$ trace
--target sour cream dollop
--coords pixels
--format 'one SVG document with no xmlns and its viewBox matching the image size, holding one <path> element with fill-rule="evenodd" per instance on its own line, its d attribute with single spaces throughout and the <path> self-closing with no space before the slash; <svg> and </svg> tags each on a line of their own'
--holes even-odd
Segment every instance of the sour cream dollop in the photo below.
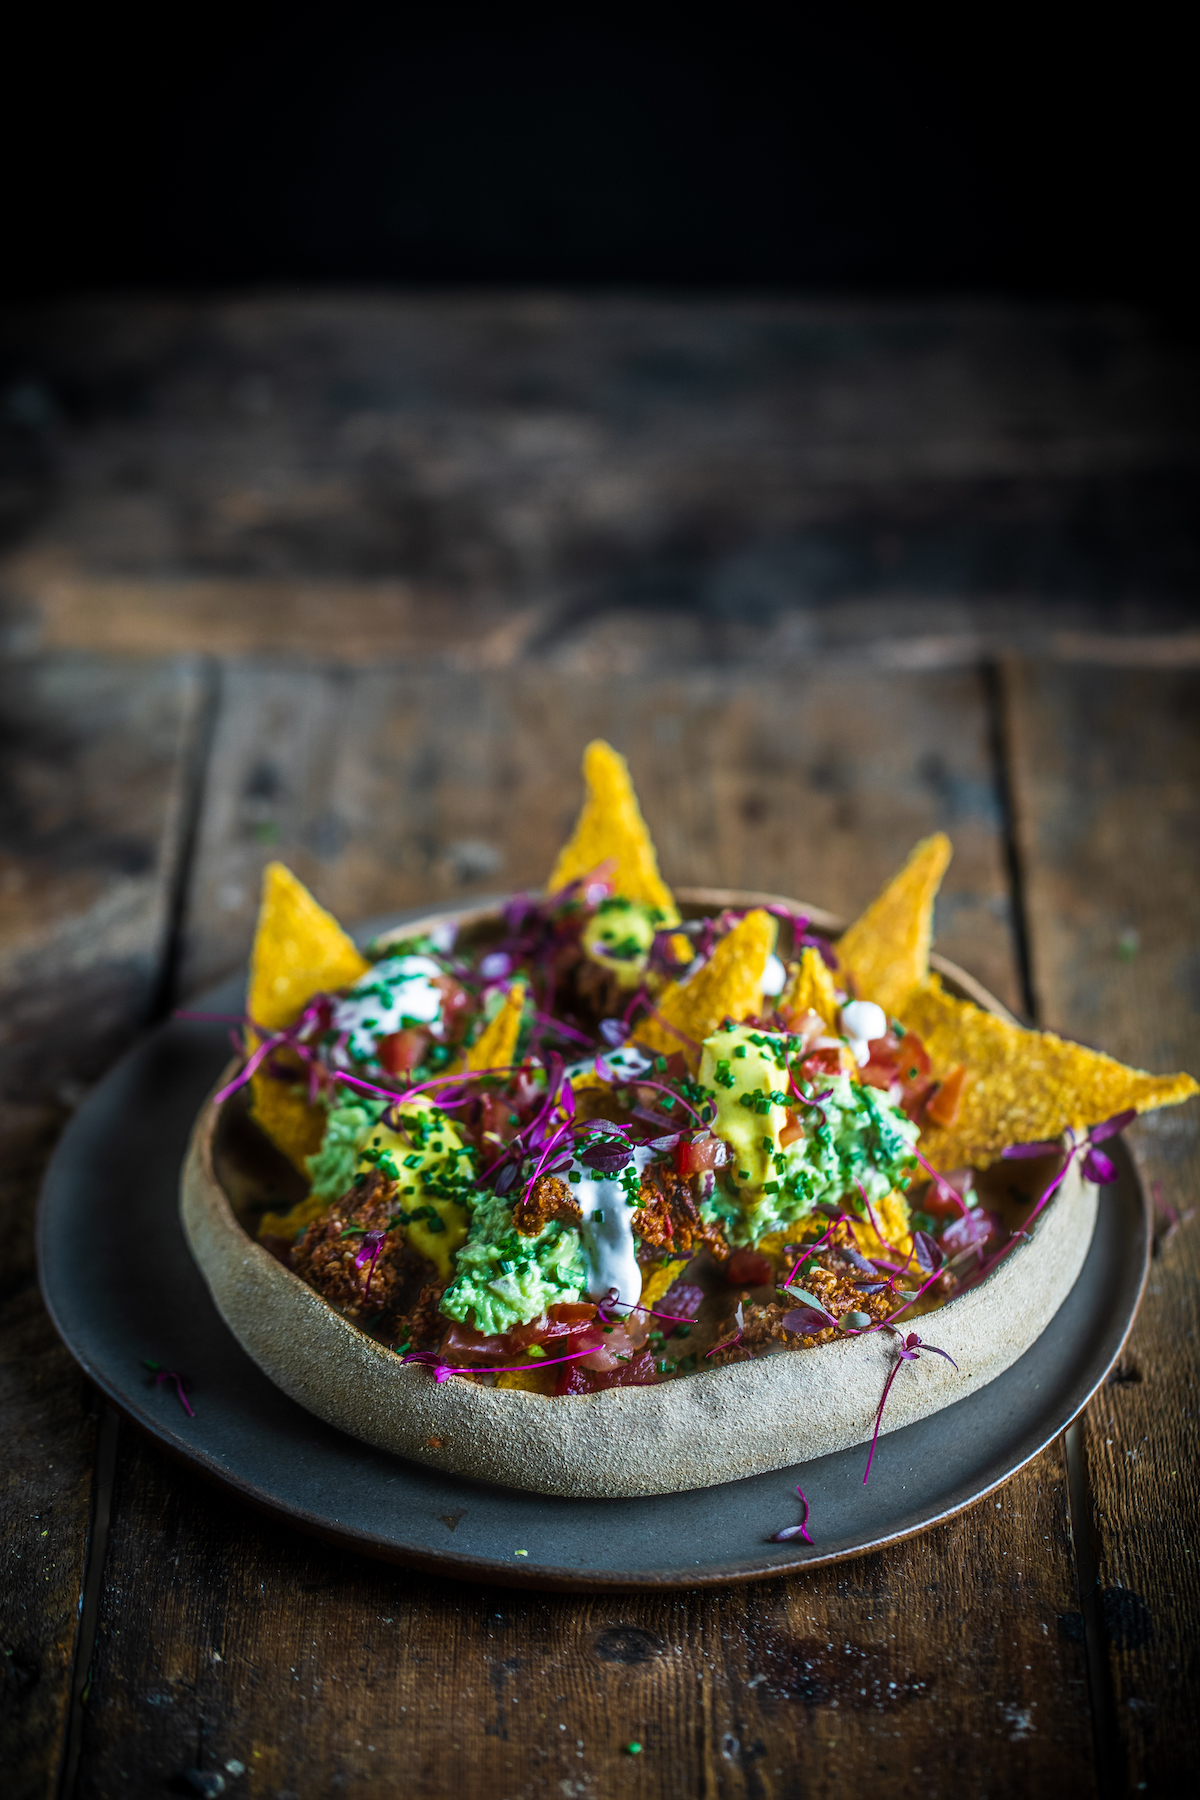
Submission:
<svg viewBox="0 0 1200 1800">
<path fill-rule="evenodd" d="M 649 1146 L 635 1146 L 631 1162 L 621 1174 L 610 1178 L 584 1171 L 584 1178 L 569 1185 L 583 1212 L 580 1235 L 587 1271 L 587 1292 L 592 1299 L 601 1300 L 614 1288 L 620 1301 L 632 1306 L 640 1300 L 643 1276 L 637 1261 L 632 1222 L 637 1200 L 631 1205 L 622 1182 L 623 1175 L 627 1183 L 633 1170 L 639 1178 L 646 1166 L 655 1160 L 656 1154 Z"/>
<path fill-rule="evenodd" d="M 857 1064 L 862 1067 L 870 1058 L 869 1043 L 884 1036 L 887 1030 L 888 1021 L 884 1011 L 878 1004 L 867 1001 L 855 1000 L 847 1003 L 841 1009 L 841 1025 Z"/>
<path fill-rule="evenodd" d="M 402 1029 L 406 1020 L 427 1027 L 436 1038 L 445 1034 L 441 1016 L 443 994 L 434 981 L 442 972 L 438 964 L 427 956 L 411 955 L 382 960 L 335 1006 L 332 1025 L 338 1033 L 348 1033 L 347 1047 L 351 1056 L 360 1063 L 375 1060 L 377 1040 Z"/>
</svg>

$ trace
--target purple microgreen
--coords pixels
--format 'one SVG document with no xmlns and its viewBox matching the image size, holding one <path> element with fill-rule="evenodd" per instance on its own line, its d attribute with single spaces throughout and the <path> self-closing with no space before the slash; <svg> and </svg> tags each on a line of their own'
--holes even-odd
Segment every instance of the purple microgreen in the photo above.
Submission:
<svg viewBox="0 0 1200 1800">
<path fill-rule="evenodd" d="M 482 957 L 479 966 L 479 972 L 486 982 L 494 982 L 502 979 L 510 974 L 513 966 L 512 959 L 505 951 L 492 951 Z"/>
<path fill-rule="evenodd" d="M 451 1365 L 444 1363 L 438 1353 L 431 1351 L 411 1352 L 402 1358 L 404 1364 L 417 1363 L 433 1368 L 436 1381 L 440 1383 L 454 1373 L 472 1374 L 493 1372 L 506 1373 L 540 1369 L 574 1360 L 584 1356 L 595 1354 L 596 1345 L 586 1349 L 555 1358 L 543 1358 L 525 1365 Z"/>
<path fill-rule="evenodd" d="M 803 1507 L 803 1516 L 799 1524 L 787 1527 L 772 1535 L 769 1542 L 786 1542 L 800 1535 L 811 1546 L 813 1542 L 806 1528 L 810 1512 L 809 1505 L 802 1490 L 797 1485 L 796 1492 Z"/>
<path fill-rule="evenodd" d="M 847 1260 L 861 1272 L 869 1276 L 875 1273 L 873 1265 L 851 1245 L 847 1244 L 838 1247 L 838 1254 Z"/>
<path fill-rule="evenodd" d="M 1061 1152 L 1061 1143 L 1045 1141 L 1025 1144 L 1005 1146 L 1001 1154 L 1003 1160 L 1034 1159 Z"/>
<path fill-rule="evenodd" d="M 915 1332 L 904 1336 L 892 1331 L 890 1326 L 885 1326 L 891 1334 L 899 1338 L 896 1360 L 886 1379 L 875 1419 L 874 1431 L 863 1479 L 863 1485 L 867 1484 L 871 1466 L 880 1431 L 883 1414 L 893 1383 L 904 1361 L 917 1361 L 922 1350 L 926 1350 L 943 1357 L 957 1370 L 958 1366 L 949 1353 L 923 1342 Z"/>
<path fill-rule="evenodd" d="M 795 1335 L 802 1336 L 814 1335 L 827 1328 L 832 1322 L 823 1311 L 819 1312 L 807 1307 L 792 1308 L 782 1316 L 781 1323 L 785 1330 Z"/>
<path fill-rule="evenodd" d="M 659 1152 L 667 1152 L 675 1148 L 680 1141 L 683 1133 L 677 1132 L 649 1140 L 647 1147 Z"/>
<path fill-rule="evenodd" d="M 873 1294 L 883 1291 L 889 1287 L 889 1282 L 881 1280 L 861 1281 L 853 1284 L 855 1291 L 867 1294 Z"/>
<path fill-rule="evenodd" d="M 921 1229 L 913 1232 L 913 1248 L 916 1261 L 926 1273 L 940 1269 L 945 1260 L 945 1255 L 937 1241 L 928 1233 Z"/>
<path fill-rule="evenodd" d="M 494 1184 L 494 1190 L 497 1195 L 503 1195 L 511 1189 L 517 1179 L 519 1171 L 519 1164 L 509 1159 L 501 1167 Z"/>
<path fill-rule="evenodd" d="M 624 1141 L 612 1143 L 602 1138 L 592 1138 L 578 1154 L 580 1162 L 606 1176 L 613 1176 L 628 1166 L 633 1157 L 633 1147 Z"/>
<path fill-rule="evenodd" d="M 364 1302 L 370 1292 L 372 1280 L 386 1241 L 386 1231 L 373 1230 L 364 1234 L 362 1243 L 354 1260 L 354 1266 L 359 1270 L 369 1263 L 368 1273 L 363 1291 Z"/>
<path fill-rule="evenodd" d="M 920 1152 L 914 1149 L 913 1153 L 917 1160 L 933 1180 L 941 1197 L 945 1200 L 951 1200 L 964 1215 L 968 1209 L 960 1194 L 928 1161 Z"/>
<path fill-rule="evenodd" d="M 154 1359 L 144 1359 L 144 1367 L 155 1375 L 155 1386 L 161 1385 L 165 1382 L 174 1382 L 178 1401 L 189 1417 L 194 1418 L 195 1413 L 187 1397 L 186 1389 L 190 1386 L 190 1382 L 186 1376 L 178 1372 L 165 1370 Z"/>
<path fill-rule="evenodd" d="M 806 1290 L 789 1284 L 783 1291 L 787 1293 L 788 1297 L 801 1302 L 804 1306 L 821 1315 L 826 1324 L 837 1326 L 837 1319 L 828 1312 L 819 1299 Z"/>
<path fill-rule="evenodd" d="M 617 1048 L 625 1043 L 629 1035 L 629 1027 L 625 1021 L 615 1018 L 605 1018 L 599 1022 L 599 1032 L 605 1043 L 611 1048 Z"/>
<path fill-rule="evenodd" d="M 1129 1108 L 1090 1129 L 1087 1135 L 1092 1144 L 1097 1144 L 1120 1133 L 1137 1118 L 1137 1109 Z"/>
<path fill-rule="evenodd" d="M 1115 1164 L 1109 1156 L 1095 1147 L 1090 1147 L 1083 1160 L 1081 1169 L 1085 1179 L 1098 1185 L 1108 1185 L 1114 1183 L 1117 1179 L 1118 1172 Z"/>
</svg>

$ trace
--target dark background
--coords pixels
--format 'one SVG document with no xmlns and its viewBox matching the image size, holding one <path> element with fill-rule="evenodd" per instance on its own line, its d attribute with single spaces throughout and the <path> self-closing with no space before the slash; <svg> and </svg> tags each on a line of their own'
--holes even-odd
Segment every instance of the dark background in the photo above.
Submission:
<svg viewBox="0 0 1200 1800">
<path fill-rule="evenodd" d="M 837 290 L 972 291 L 1141 301 L 1186 325 L 1191 313 L 1190 243 L 1194 198 L 1182 27 L 1144 10 L 904 9 L 853 5 L 662 14 L 646 8 L 497 9 L 386 7 L 277 6 L 238 11 L 190 4 L 152 15 L 43 16 L 9 31 L 5 104 L 8 292 L 18 298 L 101 288 L 306 283 L 692 284 Z"/>
</svg>

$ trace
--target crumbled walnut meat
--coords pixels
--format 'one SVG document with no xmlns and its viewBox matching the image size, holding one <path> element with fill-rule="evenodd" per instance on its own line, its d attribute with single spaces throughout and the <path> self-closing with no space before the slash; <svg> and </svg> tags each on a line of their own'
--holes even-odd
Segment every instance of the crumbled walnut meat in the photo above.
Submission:
<svg viewBox="0 0 1200 1800">
<path fill-rule="evenodd" d="M 555 1176 L 542 1176 L 535 1183 L 529 1196 L 523 1203 L 519 1198 L 513 1210 L 514 1226 L 522 1235 L 536 1236 L 552 1219 L 578 1227 L 582 1221 L 581 1207 L 572 1194 L 566 1182 Z"/>
<path fill-rule="evenodd" d="M 410 1249 L 403 1229 L 386 1230 L 396 1208 L 396 1186 L 374 1170 L 362 1187 L 352 1188 L 319 1219 L 309 1226 L 292 1257 L 295 1272 L 349 1319 L 358 1321 L 392 1313 L 413 1293 L 415 1280 L 427 1278 L 430 1265 Z M 373 1274 L 368 1263 L 356 1268 L 355 1261 L 362 1248 L 365 1233 L 387 1231 Z M 354 1227 L 354 1235 L 342 1235 Z"/>
<path fill-rule="evenodd" d="M 396 1343 L 407 1343 L 412 1351 L 437 1348 L 444 1336 L 447 1320 L 439 1311 L 441 1299 L 445 1291 L 445 1285 L 439 1281 L 423 1286 L 413 1307 L 397 1316 L 394 1328 Z"/>
<path fill-rule="evenodd" d="M 839 1260 L 834 1270 L 819 1266 L 810 1268 L 800 1284 L 836 1319 L 853 1310 L 868 1315 L 874 1324 L 890 1317 L 900 1303 L 895 1294 L 885 1290 L 875 1294 L 865 1294 L 854 1283 L 862 1278 L 859 1271 Z M 804 1302 L 785 1298 L 744 1307 L 742 1333 L 737 1350 L 759 1352 L 773 1343 L 790 1348 L 807 1348 L 839 1338 L 843 1334 L 832 1325 L 813 1333 L 798 1334 L 784 1328 L 783 1320 L 792 1310 L 804 1308 Z M 738 1328 L 732 1312 L 723 1322 L 718 1337 L 731 1337 Z M 718 1353 L 712 1360 L 714 1364 L 740 1359 L 731 1350 Z"/>
<path fill-rule="evenodd" d="M 693 1178 L 681 1176 L 668 1166 L 656 1163 L 642 1175 L 639 1190 L 639 1206 L 632 1219 L 633 1231 L 645 1244 L 664 1249 L 681 1256 L 692 1256 L 705 1246 L 722 1262 L 728 1255 L 728 1247 L 719 1224 L 703 1222 L 693 1191 Z"/>
</svg>

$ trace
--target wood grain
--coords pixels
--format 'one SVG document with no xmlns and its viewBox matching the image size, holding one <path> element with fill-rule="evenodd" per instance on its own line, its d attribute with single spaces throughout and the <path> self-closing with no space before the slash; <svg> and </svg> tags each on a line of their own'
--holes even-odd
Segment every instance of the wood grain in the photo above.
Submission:
<svg viewBox="0 0 1200 1800">
<path fill-rule="evenodd" d="M 478 1797 L 554 1794 L 834 1796 L 879 1780 L 903 1798 L 984 1788 L 996 1766 L 1031 1795 L 1091 1791 L 1091 1739 L 1083 1645 L 1070 1632 L 1076 1597 L 1061 1456 L 1051 1449 L 992 1500 L 917 1540 L 860 1562 L 743 1590 L 620 1599 L 518 1595 L 429 1581 L 332 1553 L 242 1511 L 127 1433 L 117 1491 L 82 1765 L 81 1794 L 104 1799 L 154 1793 L 198 1764 L 248 1795 L 390 1792 Z M 963 836 L 961 917 L 992 922 L 987 979 L 1013 992 L 984 686 L 974 675 L 873 676 L 811 668 L 798 683 L 544 681 L 535 673 L 419 682 L 391 673 L 231 670 L 223 694 L 188 915 L 188 969 L 211 971 L 243 951 L 251 914 L 228 920 L 207 899 L 234 878 L 249 889 L 265 854 L 285 854 L 344 915 L 540 878 L 578 805 L 577 753 L 593 732 L 606 731 L 630 755 L 668 873 L 793 888 L 802 881 L 848 911 L 865 901 L 920 833 L 944 822 Z M 498 863 L 483 874 L 460 851 L 470 841 L 495 845 Z M 254 836 L 262 822 L 277 827 L 269 846 Z M 250 778 L 268 760 L 280 781 Z M 252 791 L 274 809 L 246 813 Z"/>
<path fill-rule="evenodd" d="M 89 1800 L 155 1794 L 190 1768 L 245 1764 L 245 1775 L 226 1775 L 230 1792 L 257 1796 L 409 1792 L 424 1797 L 625 1794 L 632 1796 L 835 1797 L 874 1782 L 907 1796 L 983 1791 L 999 1766 L 1013 1791 L 1089 1793 L 1090 1745 L 1082 1651 L 1061 1629 L 1074 1603 L 1063 1492 L 1052 1452 L 994 1499 L 905 1547 L 795 1580 L 708 1593 L 623 1598 L 546 1596 L 432 1581 L 325 1549 L 250 1515 L 138 1443 L 128 1445 L 117 1490 L 106 1601 L 90 1696 L 81 1793 Z"/>
<path fill-rule="evenodd" d="M 811 668 L 775 681 L 705 675 L 612 682 L 522 669 L 506 675 L 413 675 L 392 671 L 304 670 L 237 664 L 224 673 L 189 909 L 184 978 L 188 991 L 239 963 L 249 950 L 262 866 L 276 854 L 292 864 L 321 900 L 346 920 L 390 909 L 542 884 L 581 801 L 580 757 L 591 736 L 607 735 L 628 755 L 666 876 L 678 884 L 715 883 L 795 894 L 851 917 L 869 901 L 923 834 L 944 828 L 956 845 L 935 921 L 938 949 L 967 965 L 1009 1005 L 1019 1005 L 984 683 L 975 670 L 898 675 L 845 667 Z"/>
<path fill-rule="evenodd" d="M 1196 674 L 1018 665 L 1009 671 L 1015 782 L 1020 809 L 1034 974 L 1045 1022 L 1095 1042 L 1138 1067 L 1200 1070 L 1200 682 Z M 1131 1146 L 1159 1204 L 1160 1243 L 1143 1306 L 1121 1363 L 1086 1415 L 1085 1454 L 1093 1504 L 1099 1611 L 1111 1665 L 1111 1695 L 1127 1764 L 1113 1779 L 1112 1792 L 1184 1793 L 1200 1778 L 1200 1663 L 1195 1626 L 1200 1600 L 1200 1475 L 1197 1468 L 1193 1397 L 1200 1382 L 1200 1225 L 1194 1217 L 1200 1185 L 1200 1107 L 1194 1102 L 1149 1117 L 1130 1133 Z"/>
<path fill-rule="evenodd" d="M 1115 308 L 445 293 L 70 302 L 0 317 L 0 354 L 34 396 L 27 532 L 0 568 L 0 609 L 27 643 L 110 652 L 335 655 L 369 666 L 379 657 L 513 656 L 515 646 L 549 637 L 564 653 L 619 662 L 643 633 L 652 656 L 687 637 L 692 657 L 798 659 L 845 640 L 1100 628 L 1112 633 L 1189 624 L 1197 543 L 1190 496 L 1197 440 L 1195 351 Z"/>
<path fill-rule="evenodd" d="M 151 669 L 70 657 L 10 664 L 0 676 L 0 821 L 0 1334 L 0 1412 L 5 1450 L 0 1471 L 0 1534 L 5 1560 L 0 1596 L 3 1714 L 0 1785 L 15 1797 L 53 1794 L 63 1746 L 87 1541 L 95 1436 L 93 1405 L 85 1383 L 49 1324 L 37 1293 L 32 1240 L 33 1205 L 45 1160 L 64 1117 L 148 1017 L 159 982 L 169 927 L 199 695 L 196 671 L 184 665 Z"/>
</svg>

